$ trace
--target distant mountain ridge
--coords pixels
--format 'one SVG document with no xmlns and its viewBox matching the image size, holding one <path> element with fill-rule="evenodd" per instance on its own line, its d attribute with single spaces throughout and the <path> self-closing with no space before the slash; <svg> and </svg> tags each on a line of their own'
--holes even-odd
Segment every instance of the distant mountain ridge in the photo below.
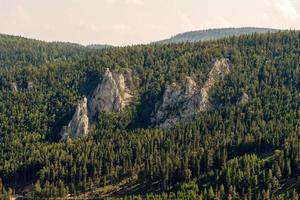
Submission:
<svg viewBox="0 0 300 200">
<path fill-rule="evenodd" d="M 164 44 L 176 43 L 187 42 L 193 42 L 211 40 L 216 39 L 220 39 L 226 37 L 234 36 L 238 36 L 247 34 L 260 33 L 264 33 L 280 31 L 279 29 L 263 28 L 247 27 L 243 27 L 241 28 L 220 28 L 203 30 L 186 32 L 175 35 L 168 39 L 161 40 L 153 43 Z"/>
<path fill-rule="evenodd" d="M 109 48 L 114 47 L 112 45 L 102 44 L 93 44 L 89 45 L 86 45 L 86 48 L 93 49 L 100 49 L 100 50 Z"/>
<path fill-rule="evenodd" d="M 58 41 L 50 42 L 18 36 L 3 34 L 0 33 L 0 67 L 24 66 L 31 65 L 35 65 L 35 66 L 52 61 L 59 60 L 73 60 L 85 54 L 94 51 L 101 50 L 111 47 L 108 45 L 89 45 L 85 46 L 80 44 L 68 42 L 60 42 Z"/>
<path fill-rule="evenodd" d="M 156 199 L 294 199 L 299 199 L 300 189 L 300 133 L 299 129 L 300 87 L 300 31 L 279 31 L 274 33 L 252 34 L 202 42 L 161 45 L 137 45 L 98 50 L 67 43 L 50 43 L 11 36 L 0 36 L 0 199 L 109 199 L 113 200 Z"/>
</svg>

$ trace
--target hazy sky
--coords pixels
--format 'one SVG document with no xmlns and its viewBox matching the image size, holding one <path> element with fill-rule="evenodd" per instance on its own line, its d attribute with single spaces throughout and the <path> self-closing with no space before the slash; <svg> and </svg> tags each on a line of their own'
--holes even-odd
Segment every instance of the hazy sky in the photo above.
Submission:
<svg viewBox="0 0 300 200">
<path fill-rule="evenodd" d="M 85 44 L 95 43 L 119 45 L 124 45 L 142 43 L 147 43 L 166 38 L 181 32 L 202 29 L 224 27 L 236 27 L 247 26 L 266 27 L 290 29 L 300 29 L 300 0 L 0 0 L 0 33 L 17 35 L 49 41 L 67 41 Z"/>
</svg>

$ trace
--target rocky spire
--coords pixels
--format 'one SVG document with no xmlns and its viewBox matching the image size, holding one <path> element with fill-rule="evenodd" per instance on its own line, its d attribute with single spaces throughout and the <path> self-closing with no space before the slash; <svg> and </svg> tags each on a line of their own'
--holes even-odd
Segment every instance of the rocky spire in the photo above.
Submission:
<svg viewBox="0 0 300 200">
<path fill-rule="evenodd" d="M 215 85 L 217 83 L 221 80 L 230 72 L 230 67 L 228 59 L 220 59 L 215 61 L 208 75 L 208 77 L 202 88 L 198 86 L 194 80 L 190 77 L 187 77 L 183 80 L 178 83 L 174 83 L 167 85 L 164 93 L 162 103 L 157 107 L 156 112 L 154 116 L 150 121 L 158 127 L 165 128 L 173 126 L 180 121 L 184 121 L 190 119 L 195 116 L 207 110 L 211 109 L 211 104 L 209 100 L 209 94 Z"/>
<path fill-rule="evenodd" d="M 132 94 L 128 83 L 132 81 L 132 74 L 130 70 L 126 70 L 122 73 L 115 71 L 112 72 L 107 68 L 101 80 L 92 94 L 88 101 L 85 96 L 79 103 L 77 106 L 76 111 L 72 119 L 69 123 L 68 126 L 63 128 L 62 133 L 62 139 L 82 137 L 88 135 L 89 128 L 90 124 L 94 122 L 100 112 L 120 112 L 131 102 Z"/>
<path fill-rule="evenodd" d="M 62 138 L 64 140 L 71 138 L 73 138 L 84 137 L 88 135 L 89 127 L 89 122 L 87 104 L 87 99 L 85 96 L 78 104 L 76 108 L 75 114 L 74 114 L 72 119 L 69 123 L 68 126 L 63 129 L 63 133 Z"/>
<path fill-rule="evenodd" d="M 90 114 L 93 119 L 101 112 L 105 111 L 106 112 L 118 112 L 122 111 L 125 107 L 129 103 L 132 96 L 131 93 L 126 84 L 126 81 L 123 74 L 118 72 L 112 72 L 107 68 L 105 73 L 102 79 L 94 91 L 88 103 Z"/>
</svg>

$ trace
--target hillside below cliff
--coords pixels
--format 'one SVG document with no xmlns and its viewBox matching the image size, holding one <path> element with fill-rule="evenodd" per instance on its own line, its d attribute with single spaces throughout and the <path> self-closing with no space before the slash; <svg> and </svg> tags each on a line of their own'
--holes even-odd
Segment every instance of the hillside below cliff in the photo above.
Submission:
<svg viewBox="0 0 300 200">
<path fill-rule="evenodd" d="M 27 199 L 55 199 L 78 198 L 101 199 L 105 198 L 138 199 L 174 199 L 178 197 L 194 199 L 297 199 L 299 192 L 300 178 L 300 132 L 299 128 L 300 98 L 300 31 L 284 31 L 273 33 L 246 35 L 205 42 L 161 45 L 141 45 L 116 48 L 109 48 L 104 51 L 90 49 L 82 51 L 76 55 L 72 53 L 74 49 L 64 49 L 72 57 L 35 60 L 40 53 L 35 50 L 37 43 L 28 41 L 25 44 L 22 38 L 16 43 L 9 39 L 11 51 L 0 55 L 0 63 L 6 63 L 8 67 L 0 67 L 0 198 L 10 196 L 14 193 Z M 48 48 L 42 44 L 46 58 L 55 56 L 61 46 Z M 22 48 L 20 54 L 14 55 L 19 42 L 24 43 L 24 50 L 31 52 L 23 59 Z M 0 49 L 6 49 L 7 46 L 0 44 Z"/>
</svg>

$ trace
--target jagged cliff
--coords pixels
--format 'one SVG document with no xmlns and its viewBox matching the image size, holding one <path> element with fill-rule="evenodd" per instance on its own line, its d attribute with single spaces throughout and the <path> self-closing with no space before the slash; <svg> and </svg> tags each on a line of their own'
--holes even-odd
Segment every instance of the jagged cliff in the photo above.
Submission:
<svg viewBox="0 0 300 200">
<path fill-rule="evenodd" d="M 92 94 L 87 100 L 86 96 L 77 106 L 76 111 L 67 127 L 64 128 L 62 132 L 62 139 L 82 137 L 88 135 L 89 125 L 94 122 L 100 112 L 120 112 L 130 103 L 133 96 L 129 83 L 132 81 L 132 74 L 130 70 L 124 70 L 123 72 L 113 71 L 112 72 L 107 68 L 101 80 Z"/>
<path fill-rule="evenodd" d="M 162 102 L 157 106 L 154 116 L 151 120 L 154 125 L 161 128 L 167 128 L 173 126 L 180 121 L 185 121 L 190 119 L 199 114 L 212 108 L 212 106 L 209 100 L 209 94 L 215 85 L 217 83 L 225 77 L 230 71 L 230 67 L 229 60 L 225 59 L 217 59 L 214 63 L 209 73 L 206 81 L 202 88 L 199 87 L 194 80 L 190 77 L 186 77 L 185 80 L 182 80 L 178 83 L 175 82 L 171 84 L 166 86 L 163 96 Z"/>
<path fill-rule="evenodd" d="M 101 112 L 105 111 L 106 112 L 119 112 L 123 110 L 130 102 L 132 97 L 132 93 L 129 88 L 127 83 L 131 77 L 130 76 L 130 72 L 124 74 L 116 71 L 111 72 L 107 67 L 105 74 L 103 76 L 102 81 L 98 85 L 94 91 L 90 99 L 89 100 L 88 104 L 90 115 L 93 119 Z"/>
<path fill-rule="evenodd" d="M 219 59 L 214 62 L 206 80 L 203 86 L 201 88 L 190 76 L 180 81 L 172 83 L 166 86 L 161 103 L 157 104 L 154 114 L 151 121 L 156 127 L 165 128 L 173 126 L 178 122 L 190 120 L 197 115 L 212 108 L 209 98 L 210 92 L 216 84 L 222 80 L 230 71 L 230 65 L 228 59 Z M 125 107 L 129 105 L 132 100 L 133 94 L 131 86 L 132 80 L 132 72 L 129 70 L 118 71 L 114 70 L 111 71 L 107 68 L 99 83 L 88 99 L 84 98 L 78 105 L 75 114 L 64 132 L 63 138 L 72 138 L 84 136 L 88 134 L 89 124 L 93 124 L 97 118 L 99 113 L 104 112 L 121 112 Z"/>
<path fill-rule="evenodd" d="M 74 138 L 83 137 L 88 135 L 89 127 L 88 109 L 87 104 L 87 99 L 85 96 L 78 104 L 76 108 L 75 114 L 73 115 L 72 119 L 69 123 L 67 127 L 64 127 L 62 135 L 62 139 L 64 140 Z"/>
</svg>

